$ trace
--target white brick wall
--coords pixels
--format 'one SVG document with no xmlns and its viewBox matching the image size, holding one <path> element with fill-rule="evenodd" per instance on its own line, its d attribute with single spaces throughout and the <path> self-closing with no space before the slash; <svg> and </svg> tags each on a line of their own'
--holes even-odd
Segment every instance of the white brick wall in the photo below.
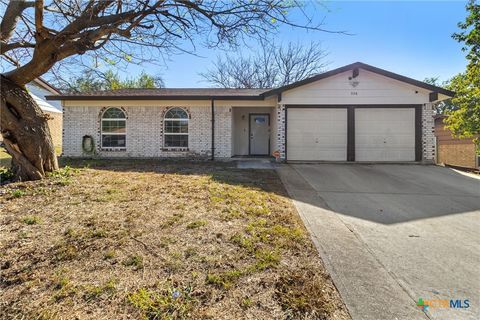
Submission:
<svg viewBox="0 0 480 320">
<path fill-rule="evenodd" d="M 433 103 L 426 103 L 422 108 L 422 156 L 424 162 L 433 162 L 435 158 L 435 133 L 434 114 Z"/>
<path fill-rule="evenodd" d="M 216 106 L 215 109 L 215 158 L 230 158 L 232 155 L 232 114 L 231 107 L 223 106 Z"/>
<path fill-rule="evenodd" d="M 285 139 L 286 141 L 285 132 L 285 106 L 282 104 L 278 104 L 276 108 L 277 122 L 277 146 L 278 150 L 280 153 L 280 160 L 285 160 Z"/>
<path fill-rule="evenodd" d="M 82 151 L 82 138 L 86 135 L 93 136 L 96 146 L 96 156 L 101 157 L 176 157 L 181 156 L 208 157 L 211 153 L 211 118 L 210 107 L 205 106 L 183 107 L 190 114 L 189 127 L 189 151 L 172 151 L 163 149 L 163 115 L 169 107 L 158 107 L 150 106 L 144 107 L 136 106 L 121 108 L 127 113 L 126 136 L 126 150 L 120 151 L 109 151 L 100 149 L 100 115 L 105 108 L 92 106 L 84 107 L 76 106 L 72 107 L 66 106 L 64 110 L 63 143 L 63 155 L 69 157 L 80 157 L 89 156 Z M 230 157 L 231 151 L 231 112 L 219 108 L 216 116 L 217 124 L 217 156 L 222 157 Z"/>
</svg>

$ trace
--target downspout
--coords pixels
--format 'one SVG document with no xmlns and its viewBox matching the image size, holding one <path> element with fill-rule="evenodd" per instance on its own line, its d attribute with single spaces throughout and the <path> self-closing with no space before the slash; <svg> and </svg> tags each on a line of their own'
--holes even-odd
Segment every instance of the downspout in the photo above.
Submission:
<svg viewBox="0 0 480 320">
<path fill-rule="evenodd" d="M 211 102 L 211 144 L 211 159 L 213 162 L 215 155 L 214 157 L 215 147 L 215 115 L 214 100 L 212 97 Z"/>
</svg>

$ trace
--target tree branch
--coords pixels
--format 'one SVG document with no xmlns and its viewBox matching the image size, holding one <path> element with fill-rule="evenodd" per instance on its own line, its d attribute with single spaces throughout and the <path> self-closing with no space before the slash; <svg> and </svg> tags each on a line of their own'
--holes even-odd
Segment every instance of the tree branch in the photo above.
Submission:
<svg viewBox="0 0 480 320">
<path fill-rule="evenodd" d="M 27 2 L 23 0 L 19 0 L 15 1 L 11 1 L 6 8 L 5 13 L 0 25 L 0 41 L 7 42 L 11 37 L 14 31 L 18 21 L 24 10 L 35 5 L 35 1 L 29 1 Z"/>
<path fill-rule="evenodd" d="M 20 42 L 11 43 L 7 44 L 2 42 L 0 42 L 0 55 L 2 55 L 7 52 L 18 48 L 34 48 L 36 44 L 32 43 L 23 41 L 18 41 Z"/>
</svg>

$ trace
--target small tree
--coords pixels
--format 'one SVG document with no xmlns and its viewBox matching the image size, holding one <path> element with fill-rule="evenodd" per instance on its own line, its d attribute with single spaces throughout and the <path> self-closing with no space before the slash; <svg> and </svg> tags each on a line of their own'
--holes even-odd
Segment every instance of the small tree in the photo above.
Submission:
<svg viewBox="0 0 480 320">
<path fill-rule="evenodd" d="M 68 81 L 64 81 L 60 87 L 64 92 L 83 92 L 103 90 L 113 90 L 127 88 L 161 88 L 165 86 L 162 78 L 158 76 L 152 76 L 144 72 L 143 72 L 137 77 L 121 79 L 119 75 L 111 70 L 109 70 L 103 73 L 96 72 L 93 70 L 89 70 L 84 75 L 70 78 Z"/>
<path fill-rule="evenodd" d="M 308 45 L 304 45 L 297 43 L 289 43 L 286 45 L 275 45 L 275 43 L 261 42 L 260 50 L 253 54 L 246 57 L 239 55 L 228 55 L 224 58 L 218 57 L 212 69 L 200 74 L 206 81 L 214 85 L 229 88 L 271 88 L 286 85 L 310 77 L 323 71 L 327 64 L 325 61 L 327 54 L 321 47 L 319 43 L 312 42 Z"/>
<path fill-rule="evenodd" d="M 435 109 L 435 113 L 438 114 L 446 114 L 450 112 L 459 109 L 452 103 L 452 99 L 448 99 L 446 100 L 440 101 L 436 103 L 434 107 Z M 441 83 L 439 82 L 439 78 L 437 77 L 431 77 L 429 78 L 425 78 L 424 81 L 425 82 L 435 86 L 437 86 L 445 88 L 449 88 L 450 86 L 450 81 L 445 81 Z"/>
<path fill-rule="evenodd" d="M 466 7 L 468 15 L 464 23 L 459 23 L 459 26 L 462 31 L 453 35 L 453 38 L 460 42 L 464 43 L 462 50 L 468 52 L 466 57 L 469 62 L 466 71 L 454 77 L 450 82 L 449 89 L 455 91 L 455 96 L 451 102 L 459 108 L 451 112 L 446 120 L 447 127 L 457 136 L 462 137 L 471 137 L 480 134 L 480 5 L 474 0 L 470 0 Z M 480 140 L 476 139 L 477 145 Z"/>
<path fill-rule="evenodd" d="M 46 119 L 38 106 L 25 89 L 25 84 L 48 72 L 56 73 L 61 66 L 82 66 L 89 57 L 96 60 L 138 62 L 155 60 L 171 50 L 180 48 L 185 40 L 193 42 L 195 38 L 201 38 L 206 46 L 233 45 L 243 38 L 263 38 L 276 30 L 281 24 L 321 31 L 320 24 L 311 23 L 322 16 L 312 8 L 298 11 L 306 16 L 305 23 L 294 23 L 290 17 L 290 12 L 309 3 L 304 2 L 277 0 L 131 0 L 127 1 L 111 0 L 56 0 L 16 1 L 0 0 L 0 14 L 3 18 L 0 23 L 0 55 L 16 64 L 16 68 L 1 74 L 0 127 L 6 149 L 12 156 L 12 166 L 18 180 L 41 179 L 47 172 L 55 170 L 58 166 Z"/>
</svg>

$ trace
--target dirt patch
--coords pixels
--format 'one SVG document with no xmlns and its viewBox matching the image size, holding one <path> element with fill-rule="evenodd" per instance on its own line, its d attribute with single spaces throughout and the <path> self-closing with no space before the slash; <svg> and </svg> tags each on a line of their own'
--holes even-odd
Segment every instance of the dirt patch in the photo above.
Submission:
<svg viewBox="0 0 480 320">
<path fill-rule="evenodd" d="M 57 319 L 183 319 L 350 319 L 276 173 L 271 170 L 237 170 L 227 163 L 130 161 L 96 161 L 75 163 L 76 169 L 66 167 L 43 181 L 11 184 L 2 187 L 0 198 L 0 273 L 0 318 Z"/>
</svg>

